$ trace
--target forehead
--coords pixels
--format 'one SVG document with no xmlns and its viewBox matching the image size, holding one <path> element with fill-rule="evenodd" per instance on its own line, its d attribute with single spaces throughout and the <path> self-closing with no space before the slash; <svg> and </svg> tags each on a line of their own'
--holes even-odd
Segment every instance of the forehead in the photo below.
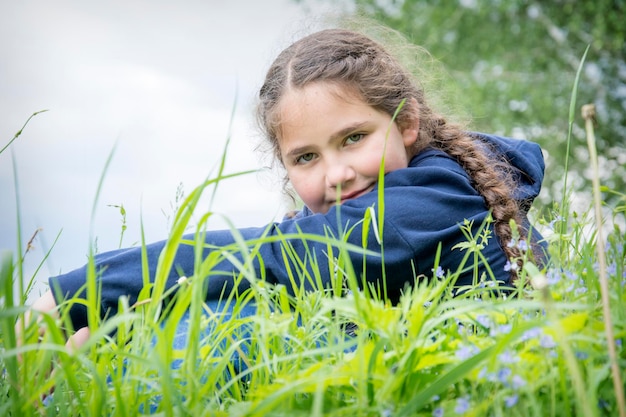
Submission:
<svg viewBox="0 0 626 417">
<path fill-rule="evenodd" d="M 279 141 L 294 130 L 298 130 L 316 127 L 320 122 L 336 118 L 338 111 L 347 116 L 350 113 L 354 113 L 357 109 L 362 110 L 369 108 L 355 88 L 346 85 L 329 82 L 314 82 L 300 88 L 289 88 L 282 97 L 278 107 L 278 127 L 277 132 Z"/>
</svg>

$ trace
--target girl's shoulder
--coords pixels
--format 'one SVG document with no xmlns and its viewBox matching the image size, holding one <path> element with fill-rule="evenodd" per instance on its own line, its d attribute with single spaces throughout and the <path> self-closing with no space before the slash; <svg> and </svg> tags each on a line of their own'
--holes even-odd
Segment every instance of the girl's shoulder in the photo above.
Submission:
<svg viewBox="0 0 626 417">
<path fill-rule="evenodd" d="M 488 157 L 501 162 L 505 162 L 516 186 L 513 192 L 513 197 L 519 201 L 531 201 L 539 194 L 544 177 L 545 163 L 541 147 L 536 143 L 527 140 L 511 138 L 490 134 L 475 132 L 468 132 L 469 136 L 475 139 L 479 144 L 479 148 L 484 150 Z M 409 168 L 420 168 L 428 170 L 436 168 L 453 172 L 466 176 L 467 175 L 456 159 L 439 149 L 428 147 L 413 157 L 409 164 Z"/>
<path fill-rule="evenodd" d="M 409 175 L 418 175 L 422 176 L 426 173 L 431 173 L 440 175 L 448 173 L 456 177 L 460 175 L 462 177 L 469 178 L 466 172 L 460 165 L 457 160 L 442 150 L 431 147 L 428 147 L 423 150 L 413 157 L 409 162 L 407 173 Z"/>
<path fill-rule="evenodd" d="M 416 155 L 412 157 L 409 163 L 409 167 L 419 167 L 428 165 L 433 164 L 444 164 L 446 159 L 447 160 L 452 162 L 456 162 L 456 160 L 442 150 L 431 147 L 427 147 Z"/>
</svg>

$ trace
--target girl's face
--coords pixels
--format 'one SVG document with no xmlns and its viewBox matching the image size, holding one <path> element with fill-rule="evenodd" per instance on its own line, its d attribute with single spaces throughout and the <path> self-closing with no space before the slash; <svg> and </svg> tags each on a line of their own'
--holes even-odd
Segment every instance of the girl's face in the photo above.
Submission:
<svg viewBox="0 0 626 417">
<path fill-rule="evenodd" d="M 280 102 L 280 131 L 278 142 L 282 161 L 286 169 L 289 180 L 300 197 L 309 209 L 316 213 L 325 213 L 334 205 L 360 196 L 373 190 L 377 182 L 380 165 L 385 154 L 384 173 L 407 167 L 411 155 L 410 148 L 416 142 L 418 125 L 417 120 L 401 132 L 388 114 L 377 110 L 366 104 L 352 93 L 333 84 L 320 82 L 310 84 L 301 89 L 290 89 Z"/>
</svg>

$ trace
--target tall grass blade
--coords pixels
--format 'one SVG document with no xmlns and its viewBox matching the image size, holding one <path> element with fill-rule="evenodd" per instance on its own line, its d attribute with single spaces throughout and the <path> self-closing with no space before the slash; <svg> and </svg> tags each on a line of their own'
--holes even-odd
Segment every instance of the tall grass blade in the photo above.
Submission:
<svg viewBox="0 0 626 417">
<path fill-rule="evenodd" d="M 588 45 L 580 61 L 575 77 L 570 100 L 568 123 L 568 130 L 564 166 L 564 170 L 563 191 L 560 208 L 560 234 L 563 235 L 567 232 L 568 224 L 567 219 L 569 219 L 568 212 L 569 203 L 567 203 L 568 193 L 567 194 L 568 181 L 569 159 L 573 125 L 575 120 L 576 110 L 576 103 L 581 73 L 586 57 L 591 45 Z M 565 252 L 565 247 L 566 243 L 562 238 L 560 241 L 559 253 L 562 257 Z"/>
<path fill-rule="evenodd" d="M 615 337 L 613 331 L 613 322 L 611 316 L 609 286 L 607 272 L 605 242 L 603 228 L 602 199 L 600 185 L 600 177 L 597 154 L 594 128 L 595 118 L 595 106 L 591 104 L 582 106 L 582 116 L 585 121 L 586 135 L 589 152 L 590 161 L 593 173 L 592 179 L 596 232 L 596 248 L 598 264 L 598 269 L 603 310 L 604 326 L 607 342 L 609 357 L 612 371 L 613 381 L 620 417 L 626 417 L 626 402 L 624 398 L 624 392 L 615 345 Z"/>
</svg>

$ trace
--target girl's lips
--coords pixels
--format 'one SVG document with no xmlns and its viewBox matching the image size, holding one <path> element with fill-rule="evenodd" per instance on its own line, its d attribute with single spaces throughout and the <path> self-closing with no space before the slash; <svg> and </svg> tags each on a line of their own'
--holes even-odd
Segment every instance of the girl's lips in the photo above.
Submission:
<svg viewBox="0 0 626 417">
<path fill-rule="evenodd" d="M 341 203 L 342 203 L 348 200 L 356 198 L 369 192 L 373 189 L 373 186 L 369 186 L 365 188 L 364 189 L 345 194 L 341 196 Z"/>
</svg>

